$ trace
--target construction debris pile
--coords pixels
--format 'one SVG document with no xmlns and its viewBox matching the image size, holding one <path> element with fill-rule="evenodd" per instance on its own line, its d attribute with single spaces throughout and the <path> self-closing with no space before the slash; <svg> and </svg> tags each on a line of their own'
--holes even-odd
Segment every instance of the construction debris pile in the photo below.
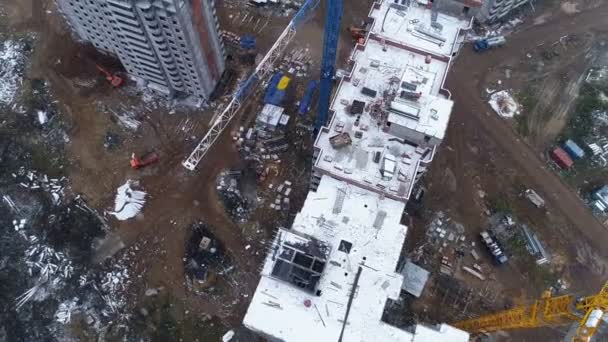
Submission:
<svg viewBox="0 0 608 342">
<path fill-rule="evenodd" d="M 269 208 L 277 211 L 281 211 L 288 212 L 290 207 L 290 197 L 292 190 L 292 181 L 287 180 L 275 186 L 273 183 L 269 184 L 268 189 L 275 194 L 274 201 L 269 202 Z"/>
<path fill-rule="evenodd" d="M 120 313 L 126 307 L 127 303 L 126 293 L 131 282 L 127 264 L 129 260 L 125 253 L 125 256 L 114 261 L 108 271 L 99 273 L 95 282 L 92 283 L 92 287 L 97 291 L 98 291 L 106 305 L 106 307 L 102 310 L 102 314 L 107 317 L 111 317 L 112 314 Z M 87 282 L 85 277 L 80 278 L 81 285 Z"/>
<path fill-rule="evenodd" d="M 538 237 L 528 225 L 521 223 L 515 221 L 512 216 L 498 213 L 492 216 L 489 221 L 489 230 L 509 253 L 514 256 L 525 254 L 530 254 L 538 265 L 550 263 L 551 257 Z M 519 246 L 523 246 L 524 249 L 518 250 Z"/>
<path fill-rule="evenodd" d="M 605 134 L 608 129 L 608 111 L 604 110 L 594 110 L 591 114 L 593 125 L 590 127 L 588 135 L 585 139 L 588 151 L 591 151 L 592 156 L 591 157 L 592 162 L 596 163 L 601 167 L 608 167 L 608 139 Z"/>
<path fill-rule="evenodd" d="M 491 25 L 480 25 L 476 27 L 475 31 L 468 34 L 465 41 L 476 41 L 480 39 L 489 38 L 499 36 L 507 36 L 511 34 L 515 31 L 524 23 L 523 16 L 516 16 L 511 19 L 506 21 L 500 21 L 496 23 L 492 23 Z"/>
<path fill-rule="evenodd" d="M 243 25 L 255 25 L 252 14 L 247 11 L 242 10 L 248 8 L 261 12 L 259 13 L 269 13 L 276 16 L 280 15 L 286 17 L 291 17 L 302 5 L 306 1 L 302 0 L 224 0 L 222 5 L 226 8 L 233 9 L 235 13 L 232 18 L 236 17 Z M 258 30 L 259 32 L 263 31 L 263 28 Z M 252 19 L 248 19 L 251 15 Z"/>
<path fill-rule="evenodd" d="M 248 221 L 252 211 L 253 206 L 250 202 L 242 193 L 240 189 L 240 182 L 242 174 L 241 170 L 229 170 L 221 172 L 218 176 L 216 189 L 217 188 L 220 199 L 229 215 L 236 223 L 243 223 Z"/>
<path fill-rule="evenodd" d="M 117 102 L 101 101 L 95 101 L 96 112 L 104 113 L 111 117 L 111 119 L 128 132 L 134 132 L 138 130 L 144 120 L 148 117 L 148 113 L 161 109 L 168 111 L 173 115 L 174 109 L 168 110 L 172 104 L 166 99 L 159 96 L 151 90 L 143 85 L 134 84 L 124 86 L 119 89 L 115 89 L 112 91 L 119 93 L 122 100 Z M 191 106 L 197 104 L 187 104 Z"/>
<path fill-rule="evenodd" d="M 140 127 L 142 118 L 140 114 L 141 110 L 140 108 L 130 107 L 130 108 L 123 105 L 116 108 L 111 108 L 106 104 L 99 102 L 97 104 L 99 112 L 106 112 L 112 115 L 115 120 L 124 128 L 129 131 L 135 131 Z"/>
<path fill-rule="evenodd" d="M 17 297 L 15 306 L 18 311 L 25 303 L 31 300 L 38 301 L 42 301 L 55 291 L 64 287 L 66 281 L 70 279 L 74 272 L 74 268 L 69 258 L 63 252 L 59 252 L 49 246 L 39 242 L 39 238 L 33 234 L 26 237 L 32 245 L 25 251 L 25 263 L 27 266 L 27 271 L 30 277 L 37 278 L 33 287 L 26 291 L 21 295 Z"/>
<path fill-rule="evenodd" d="M 68 181 L 65 177 L 51 178 L 42 173 L 20 167 L 14 173 L 8 172 L 2 175 L 4 185 L 0 187 L 0 225 L 3 229 L 0 240 L 0 282 L 6 285 L 0 298 L 6 310 L 0 311 L 0 327 L 6 340 L 35 340 L 47 336 L 62 340 L 67 331 L 61 326 L 77 320 L 101 335 L 113 325 L 129 320 L 123 311 L 127 305 L 126 294 L 129 281 L 124 255 L 117 259 L 111 259 L 101 266 L 92 264 L 93 242 L 105 236 L 106 224 L 100 215 L 88 206 L 80 196 L 72 199 L 67 186 Z M 27 326 L 26 330 L 16 327 Z"/>
<path fill-rule="evenodd" d="M 413 261 L 422 266 L 430 266 L 434 263 L 433 259 L 437 257 L 437 254 L 452 260 L 452 252 L 458 256 L 462 257 L 469 246 L 465 243 L 466 239 L 464 234 L 465 228 L 462 224 L 452 221 L 450 217 L 446 216 L 443 212 L 437 212 L 427 228 L 426 235 L 427 239 L 425 243 L 419 246 L 415 251 L 412 257 Z M 449 263 L 441 267 L 441 273 L 452 274 L 454 270 L 451 268 L 454 266 Z"/>
<path fill-rule="evenodd" d="M 509 118 L 519 115 L 521 111 L 519 103 L 515 99 L 508 90 L 502 90 L 494 93 L 490 96 L 490 100 L 488 102 L 494 111 L 502 117 Z"/>
<path fill-rule="evenodd" d="M 286 151 L 289 147 L 289 145 L 284 134 L 280 132 L 269 132 L 259 127 L 257 129 L 249 128 L 245 134 L 235 136 L 236 141 L 245 159 L 251 161 L 272 161 L 280 164 L 280 159 L 279 154 Z M 242 134 L 243 130 L 238 131 Z"/>
<path fill-rule="evenodd" d="M 452 277 L 473 276 L 483 281 L 486 280 L 489 269 L 483 266 L 484 263 L 481 257 L 481 239 L 475 239 L 472 241 L 467 241 L 465 234 L 465 227 L 461 224 L 452 220 L 442 212 L 437 212 L 430 223 L 426 232 L 427 241 L 414 250 L 411 256 L 414 262 L 429 269 L 436 269 L 440 274 Z"/>
<path fill-rule="evenodd" d="M 198 293 L 213 291 L 215 285 L 221 277 L 233 270 L 231 258 L 227 254 L 223 245 L 210 231 L 209 227 L 204 222 L 199 222 L 191 225 L 191 235 L 186 244 L 186 255 L 184 259 L 184 267 L 186 274 L 186 279 L 188 288 Z"/>
<path fill-rule="evenodd" d="M 313 63 L 312 58 L 309 52 L 309 48 L 297 48 L 287 53 L 283 59 L 279 62 L 278 68 L 281 70 L 297 77 L 307 77 Z"/>
<path fill-rule="evenodd" d="M 438 299 L 438 303 L 432 307 L 429 313 L 429 317 L 424 321 L 434 321 L 439 322 L 448 320 L 469 318 L 477 316 L 482 313 L 492 312 L 510 305 L 508 298 L 504 297 L 498 288 L 489 283 L 484 284 L 479 287 L 474 287 L 467 284 L 467 282 L 445 275 L 440 274 L 434 281 L 429 284 L 427 291 L 434 297 Z"/>
<path fill-rule="evenodd" d="M 21 166 L 16 173 L 12 173 L 12 175 L 15 180 L 21 187 L 32 190 L 36 190 L 39 189 L 50 194 L 55 205 L 59 205 L 64 195 L 66 177 L 56 178 L 50 178 L 45 174 L 40 173 L 35 170 L 26 170 L 26 168 Z M 11 197 L 5 195 L 3 198 L 14 210 L 14 204 L 10 198 Z"/>
</svg>

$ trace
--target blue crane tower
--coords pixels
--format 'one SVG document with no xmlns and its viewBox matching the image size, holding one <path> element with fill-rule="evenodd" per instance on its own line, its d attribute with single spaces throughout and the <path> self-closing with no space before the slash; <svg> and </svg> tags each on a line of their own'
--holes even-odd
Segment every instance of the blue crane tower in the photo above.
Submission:
<svg viewBox="0 0 608 342">
<path fill-rule="evenodd" d="M 277 62 L 281 57 L 294 37 L 297 31 L 319 4 L 321 0 L 307 0 L 277 39 L 273 45 L 254 70 L 238 88 L 226 106 L 222 107 L 212 116 L 210 128 L 193 151 L 182 164 L 187 169 L 193 171 L 222 134 L 250 96 L 260 81 L 265 79 L 274 69 Z M 319 110 L 315 126 L 316 132 L 326 123 L 332 88 L 332 79 L 334 75 L 335 63 L 342 11 L 342 0 L 327 0 L 327 9 L 324 39 L 323 58 L 321 70 Z"/>
<path fill-rule="evenodd" d="M 337 54 L 337 48 L 341 23 L 343 4 L 342 0 L 327 0 L 327 11 L 325 19 L 325 26 L 323 52 L 321 70 L 318 112 L 315 122 L 315 134 L 317 134 L 327 121 L 333 86 L 333 79 L 335 72 L 335 66 Z"/>
</svg>

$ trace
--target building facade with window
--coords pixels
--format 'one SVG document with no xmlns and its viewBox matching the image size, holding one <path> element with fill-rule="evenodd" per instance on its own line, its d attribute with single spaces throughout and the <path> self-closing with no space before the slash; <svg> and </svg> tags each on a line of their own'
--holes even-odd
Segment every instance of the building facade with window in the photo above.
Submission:
<svg viewBox="0 0 608 342">
<path fill-rule="evenodd" d="M 77 36 L 82 40 L 90 43 L 103 52 L 117 56 L 132 77 L 145 81 L 148 87 L 165 95 L 172 96 L 179 94 L 192 95 L 204 100 L 208 99 L 225 69 L 224 47 L 219 35 L 219 27 L 213 0 L 57 0 L 58 7 Z"/>
<path fill-rule="evenodd" d="M 478 15 L 478 19 L 482 21 L 489 22 L 495 22 L 500 20 L 506 17 L 514 10 L 520 7 L 525 4 L 529 3 L 529 0 L 484 0 L 481 8 L 480 15 Z"/>
</svg>

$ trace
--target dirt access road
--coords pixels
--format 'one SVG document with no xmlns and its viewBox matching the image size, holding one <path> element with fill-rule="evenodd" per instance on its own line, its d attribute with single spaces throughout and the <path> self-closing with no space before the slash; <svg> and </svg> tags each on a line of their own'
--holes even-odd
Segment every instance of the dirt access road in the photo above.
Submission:
<svg viewBox="0 0 608 342">
<path fill-rule="evenodd" d="M 573 227 L 585 237 L 601 256 L 608 257 L 608 251 L 604 247 L 608 241 L 608 230 L 592 214 L 573 190 L 548 168 L 546 164 L 517 134 L 506 122 L 492 112 L 480 95 L 484 90 L 482 86 L 485 71 L 501 64 L 505 61 L 519 58 L 523 52 L 533 48 L 544 42 L 552 42 L 567 34 L 581 34 L 589 31 L 608 32 L 608 24 L 605 20 L 608 15 L 608 3 L 603 3 L 597 7 L 583 12 L 570 15 L 566 14 L 556 15 L 539 25 L 528 27 L 510 36 L 507 45 L 503 48 L 482 54 L 475 54 L 469 48 L 464 48 L 449 76 L 446 86 L 453 91 L 453 99 L 456 103 L 453 117 L 454 125 L 471 125 L 484 131 L 504 154 L 505 160 L 518 170 L 519 176 L 525 179 L 525 186 L 536 189 L 547 201 L 549 208 L 562 212 Z M 470 70 L 477 70 L 473 75 Z"/>
</svg>

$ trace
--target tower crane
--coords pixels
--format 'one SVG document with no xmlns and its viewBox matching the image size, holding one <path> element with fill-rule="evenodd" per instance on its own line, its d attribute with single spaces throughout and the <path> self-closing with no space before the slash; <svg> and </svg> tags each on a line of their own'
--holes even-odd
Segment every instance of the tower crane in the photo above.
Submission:
<svg viewBox="0 0 608 342">
<path fill-rule="evenodd" d="M 562 325 L 578 322 L 579 326 L 572 340 L 574 342 L 589 342 L 596 332 L 608 308 L 608 282 L 606 282 L 601 290 L 596 294 L 587 297 L 577 298 L 572 295 L 565 295 L 553 297 L 549 291 L 545 291 L 541 299 L 537 300 L 532 305 L 521 306 L 503 311 L 453 323 L 454 326 L 470 333 L 482 333 L 513 329 L 532 328 Z"/>
<path fill-rule="evenodd" d="M 326 123 L 330 105 L 333 83 L 333 79 L 335 72 L 335 65 L 340 27 L 342 14 L 342 0 L 328 0 L 328 5 L 325 23 L 323 53 L 321 70 L 318 112 L 315 122 L 315 132 L 317 133 Z"/>
<path fill-rule="evenodd" d="M 268 52 L 244 82 L 239 86 L 229 102 L 222 110 L 214 114 L 211 127 L 190 155 L 182 164 L 187 169 L 193 171 L 204 157 L 240 109 L 251 93 L 253 88 L 271 72 L 276 62 L 283 54 L 299 28 L 309 15 L 319 4 L 320 0 L 307 0 L 277 39 Z M 342 0 L 327 0 L 327 7 L 326 25 L 321 73 L 320 100 L 320 108 L 316 123 L 321 126 L 326 122 L 331 93 L 332 81 L 334 74 L 337 46 L 342 9 Z"/>
</svg>

